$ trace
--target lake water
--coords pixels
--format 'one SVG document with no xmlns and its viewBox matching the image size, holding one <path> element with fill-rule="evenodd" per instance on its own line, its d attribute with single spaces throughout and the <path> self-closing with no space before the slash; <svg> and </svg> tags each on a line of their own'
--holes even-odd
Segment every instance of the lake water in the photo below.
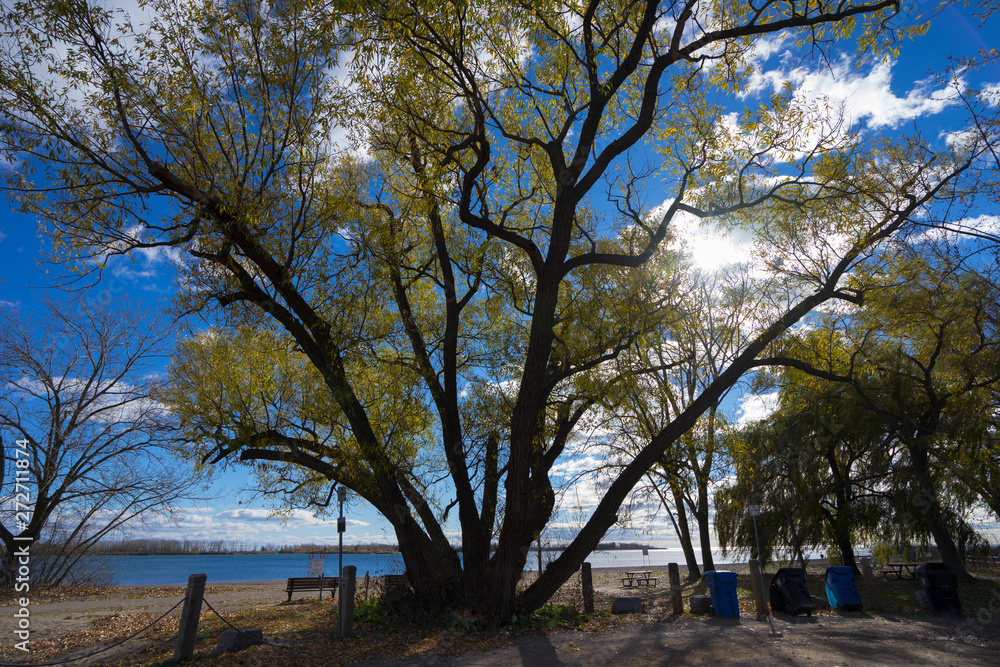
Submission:
<svg viewBox="0 0 1000 667">
<path fill-rule="evenodd" d="M 254 554 L 111 556 L 97 556 L 94 562 L 118 585 L 163 585 L 186 584 L 190 574 L 206 574 L 208 583 L 275 580 L 309 576 L 307 554 Z M 343 565 L 355 565 L 359 576 L 402 573 L 404 570 L 400 554 L 344 554 Z M 335 576 L 338 569 L 337 553 L 325 556 L 324 571 L 327 576 Z"/>
<path fill-rule="evenodd" d="M 94 563 L 118 585 L 167 585 L 186 584 L 190 574 L 204 573 L 209 583 L 274 580 L 309 576 L 307 554 L 265 554 L 109 556 L 94 557 Z M 622 550 L 593 552 L 587 560 L 594 567 L 665 567 L 669 562 L 685 563 L 680 549 L 658 549 L 649 551 L 644 557 L 641 550 Z M 354 565 L 359 576 L 403 573 L 404 569 L 400 554 L 344 554 L 343 566 Z M 337 576 L 337 553 L 329 553 L 325 555 L 324 571 L 327 576 Z M 537 570 L 536 553 L 531 553 L 526 564 L 526 570 Z M 542 552 L 543 566 L 559 554 L 555 552 Z M 729 562 L 718 552 L 715 557 L 717 566 Z"/>
</svg>

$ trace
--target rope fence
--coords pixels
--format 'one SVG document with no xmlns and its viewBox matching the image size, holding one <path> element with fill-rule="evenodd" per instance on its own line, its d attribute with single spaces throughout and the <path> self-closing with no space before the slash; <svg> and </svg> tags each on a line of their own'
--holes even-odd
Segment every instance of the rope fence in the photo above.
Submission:
<svg viewBox="0 0 1000 667">
<path fill-rule="evenodd" d="M 241 635 L 257 642 L 256 638 L 246 633 L 241 629 L 234 626 L 230 621 L 225 618 L 211 605 L 207 599 L 204 599 L 204 604 L 224 623 Z M 287 649 L 291 647 L 282 644 L 278 644 L 265 639 L 260 643 L 279 648 Z"/>
<path fill-rule="evenodd" d="M 205 575 L 190 575 L 188 589 L 184 597 L 156 619 L 130 635 L 112 644 L 84 655 L 40 663 L 30 662 L 16 662 L 0 661 L 0 667 L 47 667 L 72 663 L 93 657 L 117 647 L 145 632 L 165 618 L 183 604 L 177 638 L 177 646 L 174 659 L 191 657 L 196 636 L 202 602 L 226 625 L 241 635 L 266 645 L 286 649 L 291 647 L 265 640 L 261 641 L 236 627 L 217 610 L 204 597 Z"/>
<path fill-rule="evenodd" d="M 107 651 L 123 644 L 133 638 L 144 632 L 163 619 L 185 602 L 186 597 L 178 601 L 173 607 L 162 614 L 161 616 L 131 635 L 115 643 L 92 652 L 85 655 L 54 661 L 39 663 L 12 662 L 0 661 L 0 666 L 5 667 L 43 667 L 66 664 L 86 659 Z"/>
</svg>

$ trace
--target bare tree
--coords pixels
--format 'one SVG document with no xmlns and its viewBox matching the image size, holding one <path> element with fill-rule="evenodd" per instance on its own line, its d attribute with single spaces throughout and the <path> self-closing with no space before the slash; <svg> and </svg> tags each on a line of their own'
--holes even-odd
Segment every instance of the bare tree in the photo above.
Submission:
<svg viewBox="0 0 1000 667">
<path fill-rule="evenodd" d="M 97 541 L 129 524 L 169 510 L 176 501 L 189 496 L 197 483 L 196 477 L 177 462 L 169 446 L 175 419 L 153 397 L 158 388 L 156 365 L 162 361 L 161 347 L 171 331 L 164 323 L 132 310 L 128 304 L 114 305 L 104 300 L 87 300 L 77 297 L 66 303 L 48 303 L 42 315 L 24 314 L 7 307 L 0 311 L 0 426 L 3 442 L 5 504 L 0 515 L 0 539 L 3 545 L 0 585 L 11 583 L 13 571 L 16 536 L 41 543 L 31 551 L 45 557 L 32 562 L 32 583 L 59 583 L 71 580 L 81 558 Z"/>
</svg>

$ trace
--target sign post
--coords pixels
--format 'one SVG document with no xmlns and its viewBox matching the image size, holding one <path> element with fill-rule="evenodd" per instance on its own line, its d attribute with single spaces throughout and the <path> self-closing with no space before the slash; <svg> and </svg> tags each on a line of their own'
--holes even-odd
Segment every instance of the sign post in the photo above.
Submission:
<svg viewBox="0 0 1000 667">
<path fill-rule="evenodd" d="M 344 596 L 343 557 L 343 534 L 346 528 L 346 523 L 343 513 L 343 505 L 346 499 L 346 488 L 342 485 L 337 488 L 339 507 L 338 530 L 339 540 L 338 569 L 338 638 L 343 638 L 343 632 Z"/>
<path fill-rule="evenodd" d="M 760 505 L 748 505 L 749 512 L 753 520 L 757 549 L 757 559 L 761 564 L 763 563 L 762 558 L 757 521 L 757 517 L 760 513 Z"/>
<path fill-rule="evenodd" d="M 309 554 L 309 559 L 308 576 L 318 576 L 320 580 L 319 598 L 322 599 L 322 595 L 324 586 L 324 554 Z"/>
</svg>

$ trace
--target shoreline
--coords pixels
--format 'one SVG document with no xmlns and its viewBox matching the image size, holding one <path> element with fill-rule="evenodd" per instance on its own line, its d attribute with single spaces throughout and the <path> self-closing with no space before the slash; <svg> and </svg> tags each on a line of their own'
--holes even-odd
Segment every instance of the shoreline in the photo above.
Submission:
<svg viewBox="0 0 1000 667">
<path fill-rule="evenodd" d="M 52 591 L 80 589 L 98 590 L 102 592 L 119 591 L 128 591 L 139 592 L 145 590 L 153 591 L 163 589 L 186 588 L 188 582 L 173 582 L 171 583 L 125 584 L 63 584 L 56 586 L 39 586 L 36 590 L 44 593 Z M 592 565 L 592 572 L 601 576 L 618 575 L 627 571 L 650 571 L 666 580 L 668 564 L 653 564 L 651 565 Z M 288 577 L 277 579 L 225 580 L 207 580 L 206 586 L 255 587 L 263 587 L 286 586 Z M 749 562 L 717 563 L 715 567 L 716 571 L 734 571 L 741 574 L 749 574 Z M 806 562 L 807 574 L 818 568 L 825 568 L 827 564 L 826 559 L 813 559 Z M 529 582 L 537 577 L 537 569 L 525 569 L 522 575 L 522 581 Z M 684 576 L 688 570 L 686 564 L 677 563 L 683 584 Z M 770 563 L 764 568 L 765 572 L 775 570 L 786 565 Z M 385 573 L 369 574 L 371 582 L 381 579 Z M 365 580 L 365 575 L 359 573 L 357 579 L 360 583 Z M 580 574 L 578 569 L 567 581 Z"/>
<path fill-rule="evenodd" d="M 638 565 L 592 565 L 592 572 L 611 573 L 621 573 L 627 571 L 649 570 L 657 572 L 662 571 L 665 578 L 668 564 L 640 564 Z M 235 580 L 208 580 L 206 585 L 239 585 L 254 586 L 286 584 L 288 577 L 277 579 Z M 176 583 L 132 584 L 100 586 L 102 588 L 129 589 L 153 588 L 178 586 L 185 587 L 185 583 Z M 715 563 L 715 571 L 735 571 L 739 573 L 749 573 L 749 562 Z M 827 559 L 807 559 L 806 566 L 807 572 L 817 568 L 825 568 L 827 564 Z M 530 580 L 537 576 L 538 569 L 525 569 L 522 574 L 522 580 Z M 769 563 L 765 566 L 764 571 L 773 571 L 779 568 L 791 566 L 775 563 Z M 679 571 L 682 575 L 688 571 L 687 564 L 677 563 Z M 371 580 L 380 579 L 386 573 L 370 574 Z M 359 573 L 357 579 L 362 581 L 366 575 Z M 578 569 L 571 577 L 580 573 Z"/>
</svg>

